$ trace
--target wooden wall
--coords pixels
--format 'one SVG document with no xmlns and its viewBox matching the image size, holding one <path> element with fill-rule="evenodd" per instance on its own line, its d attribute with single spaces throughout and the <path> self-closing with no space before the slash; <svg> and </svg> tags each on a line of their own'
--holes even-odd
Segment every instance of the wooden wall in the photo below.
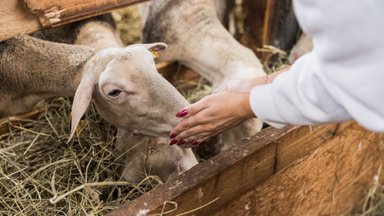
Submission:
<svg viewBox="0 0 384 216">
<path fill-rule="evenodd" d="M 366 131 L 355 123 L 346 123 L 339 125 L 327 125 L 314 128 L 307 127 L 289 128 L 278 130 L 270 128 L 263 131 L 250 140 L 240 143 L 238 148 L 230 149 L 215 157 L 198 165 L 185 173 L 133 201 L 123 205 L 110 214 L 112 216 L 135 215 L 140 212 L 155 213 L 160 213 L 168 210 L 170 213 L 162 215 L 175 215 L 189 213 L 185 215 L 218 215 L 222 216 L 243 215 L 337 215 L 348 214 L 357 210 L 361 207 L 361 201 L 364 197 L 364 191 L 368 189 L 380 166 L 384 164 L 384 135 L 377 134 Z"/>
<path fill-rule="evenodd" d="M 373 177 L 378 173 L 380 166 L 384 165 L 384 135 L 376 134 L 366 131 L 356 124 L 351 125 L 345 125 L 338 135 L 332 139 L 324 143 L 312 153 L 277 173 L 250 191 L 228 203 L 225 208 L 216 213 L 215 215 L 285 215 L 350 215 L 361 210 L 362 202 L 365 196 L 365 193 L 373 182 Z M 384 180 L 384 174 L 381 174 L 381 179 Z"/>
</svg>

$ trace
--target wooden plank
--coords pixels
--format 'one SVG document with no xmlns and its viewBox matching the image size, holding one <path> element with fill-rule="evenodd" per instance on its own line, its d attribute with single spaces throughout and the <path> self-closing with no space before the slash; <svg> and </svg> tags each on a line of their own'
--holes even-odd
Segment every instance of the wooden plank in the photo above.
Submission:
<svg viewBox="0 0 384 216">
<path fill-rule="evenodd" d="M 2 41 L 9 38 L 19 34 L 23 34 L 30 33 L 42 28 L 37 18 L 26 11 L 23 7 L 23 2 L 16 0 L 2 0 L 0 10 L 0 41 Z"/>
<path fill-rule="evenodd" d="M 276 152 L 279 145 L 283 145 L 299 135 L 304 137 L 301 142 L 297 142 L 297 146 L 312 146 L 307 143 L 323 141 L 332 137 L 326 135 L 334 133 L 336 125 L 327 125 L 314 128 L 312 133 L 307 133 L 308 128 L 303 127 L 295 128 L 289 127 L 284 129 L 278 130 L 270 128 L 264 130 L 260 133 L 250 140 L 240 143 L 237 148 L 229 149 L 211 159 L 200 164 L 178 177 L 135 200 L 122 206 L 111 213 L 112 216 L 133 215 L 143 212 L 158 213 L 162 211 L 164 202 L 169 201 L 178 203 L 177 209 L 166 215 L 174 215 L 190 211 L 210 203 L 209 207 L 200 209 L 193 213 L 196 215 L 208 215 L 222 208 L 229 202 L 243 194 L 273 175 L 276 171 Z M 299 160 L 303 156 L 302 152 L 297 151 L 296 160 Z M 290 154 L 293 158 L 296 148 L 292 148 Z M 165 209 L 170 210 L 172 206 L 168 204 Z M 288 166 L 292 163 L 284 163 Z M 282 168 L 283 164 L 279 166 Z"/>
<path fill-rule="evenodd" d="M 155 210 L 157 208 L 162 208 L 164 202 L 176 199 L 184 199 L 186 192 L 191 191 L 188 197 L 192 195 L 194 191 L 204 190 L 198 188 L 203 188 L 207 191 L 211 186 L 214 190 L 218 182 L 222 182 L 223 178 L 218 177 L 219 175 L 223 176 L 226 174 L 220 174 L 220 172 L 225 172 L 230 173 L 234 171 L 227 169 L 240 160 L 249 155 L 257 150 L 262 148 L 270 143 L 270 141 L 278 138 L 289 132 L 293 128 L 287 128 L 282 130 L 276 130 L 266 129 L 263 133 L 263 135 L 257 135 L 253 140 L 255 145 L 247 145 L 244 143 L 240 144 L 239 148 L 232 148 L 215 157 L 200 164 L 190 170 L 162 185 L 142 196 L 120 207 L 109 214 L 111 216 L 135 215 L 141 212 L 147 212 Z M 184 201 L 189 203 L 179 202 L 178 209 L 187 209 L 189 210 L 198 207 L 202 202 L 206 203 L 212 201 L 209 193 L 197 192 L 197 195 L 190 200 L 186 199 Z M 273 160 L 270 162 L 273 168 Z M 216 192 L 214 200 L 218 194 Z"/>
<path fill-rule="evenodd" d="M 117 8 L 134 4 L 148 0 L 100 0 L 96 1 L 92 0 L 23 0 L 2 0 L 0 10 L 0 42 L 16 35 L 31 33 L 45 27 L 56 26 L 102 14 Z"/>
<path fill-rule="evenodd" d="M 249 192 L 227 204 L 225 208 L 220 210 L 215 214 L 209 214 L 219 216 L 236 215 L 351 215 L 361 209 L 361 202 L 364 198 L 365 192 L 369 187 L 380 166 L 384 165 L 384 135 L 366 131 L 356 124 L 343 124 L 342 128 L 338 128 L 340 132 L 333 139 L 328 139 L 318 148 L 310 154 L 287 168 L 283 169 Z M 380 179 L 384 180 L 384 174 L 382 174 Z"/>
<path fill-rule="evenodd" d="M 310 126 L 306 126 L 292 132 L 290 136 L 285 136 L 279 140 L 279 145 L 277 145 L 276 164 L 276 172 L 290 165 L 295 162 L 298 158 L 302 158 L 310 154 L 327 140 L 332 138 L 337 135 L 337 131 L 341 129 L 346 124 L 337 124 L 335 125 L 329 125 L 329 127 L 322 127 L 315 130 Z"/>
<path fill-rule="evenodd" d="M 24 0 L 27 9 L 32 13 L 38 16 L 41 23 L 44 27 L 55 26 L 75 21 L 104 13 L 113 9 L 138 3 L 146 1 L 147 0 L 104 0 L 100 1 L 90 0 Z"/>
</svg>

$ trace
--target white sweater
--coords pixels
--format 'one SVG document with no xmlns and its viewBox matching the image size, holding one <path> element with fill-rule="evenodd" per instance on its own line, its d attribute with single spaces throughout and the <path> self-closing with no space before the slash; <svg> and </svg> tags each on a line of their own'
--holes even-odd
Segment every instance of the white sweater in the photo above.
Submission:
<svg viewBox="0 0 384 216">
<path fill-rule="evenodd" d="M 303 30 L 312 36 L 314 47 L 313 51 L 297 60 L 288 72 L 281 74 L 270 84 L 259 86 L 252 89 L 250 96 L 250 102 L 252 109 L 257 116 L 274 127 L 282 127 L 288 124 L 300 125 L 338 122 L 353 119 L 369 130 L 380 132 L 384 132 L 384 0 L 294 0 L 295 11 L 299 22 Z"/>
</svg>

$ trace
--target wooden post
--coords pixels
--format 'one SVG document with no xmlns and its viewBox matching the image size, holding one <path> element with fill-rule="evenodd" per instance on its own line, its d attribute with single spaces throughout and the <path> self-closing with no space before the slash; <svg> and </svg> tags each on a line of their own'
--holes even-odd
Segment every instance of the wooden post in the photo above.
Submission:
<svg viewBox="0 0 384 216">
<path fill-rule="evenodd" d="M 291 49 L 295 41 L 296 41 L 299 29 L 294 14 L 292 4 L 292 0 L 267 0 L 263 1 L 257 0 L 244 0 L 243 5 L 246 15 L 244 26 L 245 33 L 240 40 L 245 45 L 251 48 L 263 59 L 268 59 L 271 54 L 258 52 L 257 49 L 263 47 L 263 45 L 271 45 L 283 50 L 287 51 Z"/>
<path fill-rule="evenodd" d="M 42 27 L 37 18 L 33 15 L 29 13 L 24 9 L 22 1 L 14 0 L 1 0 L 0 13 L 0 41 L 5 40 L 19 34 L 24 34 L 34 32 Z"/>
</svg>

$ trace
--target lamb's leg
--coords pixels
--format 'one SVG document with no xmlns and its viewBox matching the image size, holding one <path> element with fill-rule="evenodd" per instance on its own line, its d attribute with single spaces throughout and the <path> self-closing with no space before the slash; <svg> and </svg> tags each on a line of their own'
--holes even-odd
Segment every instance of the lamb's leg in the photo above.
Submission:
<svg viewBox="0 0 384 216">
<path fill-rule="evenodd" d="M 122 174 L 123 179 L 137 183 L 144 179 L 146 175 L 155 175 L 160 177 L 164 181 L 185 171 L 197 164 L 197 161 L 190 149 L 183 149 L 177 146 L 169 146 L 166 138 L 155 138 L 142 136 L 138 135 L 138 136 L 133 135 L 132 131 L 122 129 L 118 129 L 118 133 L 115 148 L 115 152 L 119 162 L 121 165 L 119 170 Z"/>
<path fill-rule="evenodd" d="M 240 125 L 224 132 L 216 137 L 212 137 L 212 138 L 200 144 L 196 150 L 195 150 L 199 158 L 207 159 L 225 150 L 237 145 L 240 142 L 253 136 L 257 133 L 262 129 L 263 123 L 260 119 L 253 118 L 245 121 Z"/>
<path fill-rule="evenodd" d="M 220 150 L 222 151 L 227 149 L 237 144 L 241 141 L 245 139 L 248 139 L 253 136 L 257 133 L 262 129 L 263 123 L 260 119 L 252 118 L 254 119 L 249 119 L 244 122 L 240 125 L 229 130 L 223 133 L 218 136 L 218 142 L 220 146 Z"/>
</svg>

